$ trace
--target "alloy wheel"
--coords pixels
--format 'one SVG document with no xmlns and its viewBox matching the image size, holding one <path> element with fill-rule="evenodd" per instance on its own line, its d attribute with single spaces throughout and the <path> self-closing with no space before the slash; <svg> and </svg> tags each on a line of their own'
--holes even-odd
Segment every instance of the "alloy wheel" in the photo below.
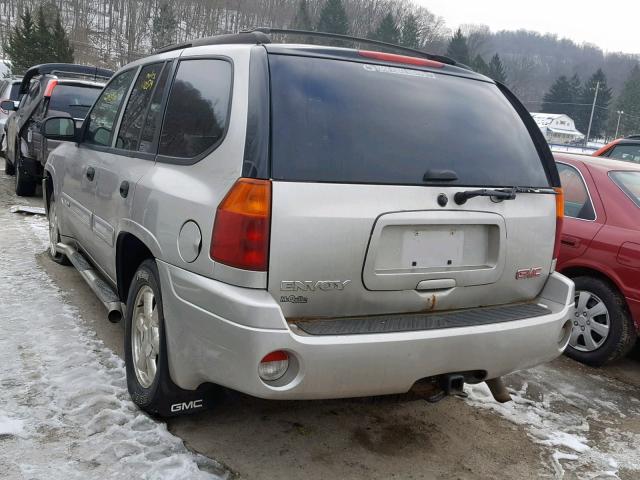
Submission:
<svg viewBox="0 0 640 480">
<path fill-rule="evenodd" d="M 575 307 L 573 320 L 573 327 L 569 342 L 569 345 L 576 350 L 583 352 L 591 352 L 596 350 L 603 345 L 609 335 L 611 324 L 608 310 L 605 304 L 599 297 L 592 293 L 587 291 L 576 291 L 575 300 Z"/>
<path fill-rule="evenodd" d="M 132 318 L 131 333 L 133 367 L 138 381 L 143 388 L 149 388 L 154 382 L 158 368 L 160 335 L 159 328 L 158 310 L 154 293 L 150 286 L 145 285 L 140 288 L 136 296 Z"/>
</svg>

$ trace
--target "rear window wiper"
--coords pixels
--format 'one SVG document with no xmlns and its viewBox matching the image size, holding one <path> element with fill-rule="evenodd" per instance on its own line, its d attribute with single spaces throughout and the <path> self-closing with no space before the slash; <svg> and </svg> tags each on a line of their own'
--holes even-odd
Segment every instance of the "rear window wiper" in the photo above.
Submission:
<svg viewBox="0 0 640 480">
<path fill-rule="evenodd" d="M 496 189 L 486 189 L 470 190 L 458 192 L 454 195 L 454 200 L 456 204 L 463 205 L 468 199 L 480 196 L 487 196 L 497 202 L 505 200 L 512 200 L 516 198 L 516 194 L 521 193 L 530 193 L 557 194 L 552 188 L 544 188 L 522 187 L 514 186 L 516 187 L 511 187 Z"/>
<path fill-rule="evenodd" d="M 454 195 L 454 200 L 456 204 L 461 205 L 465 204 L 468 199 L 480 196 L 487 196 L 496 201 L 509 200 L 515 199 L 517 191 L 515 187 L 508 189 L 486 189 L 470 190 L 458 192 Z"/>
</svg>

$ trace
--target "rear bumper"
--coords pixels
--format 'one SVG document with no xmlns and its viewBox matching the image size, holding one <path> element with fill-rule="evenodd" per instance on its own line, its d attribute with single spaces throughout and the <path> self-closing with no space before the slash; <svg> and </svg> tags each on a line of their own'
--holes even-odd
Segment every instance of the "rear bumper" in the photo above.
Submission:
<svg viewBox="0 0 640 480">
<path fill-rule="evenodd" d="M 453 372 L 484 371 L 489 379 L 549 361 L 560 355 L 566 346 L 570 328 L 564 327 L 573 307 L 574 283 L 556 272 L 551 277 L 537 302 L 547 306 L 551 313 L 533 318 L 495 324 L 435 330 L 374 334 L 323 336 L 298 335 L 289 330 L 277 303 L 264 291 L 234 287 L 190 273 L 158 261 L 161 276 L 170 370 L 173 381 L 182 388 L 193 389 L 205 382 L 211 382 L 261 398 L 284 399 L 321 399 L 390 394 L 407 392 L 418 379 Z M 294 359 L 291 363 L 290 370 L 278 384 L 265 384 L 257 375 L 258 362 L 268 353 L 275 350 L 286 350 Z M 195 295 L 211 306 L 194 305 Z"/>
</svg>

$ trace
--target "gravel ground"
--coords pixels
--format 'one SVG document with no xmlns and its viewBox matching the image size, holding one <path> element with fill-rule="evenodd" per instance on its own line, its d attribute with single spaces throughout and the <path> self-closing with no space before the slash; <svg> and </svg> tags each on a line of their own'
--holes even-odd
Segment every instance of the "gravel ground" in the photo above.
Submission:
<svg viewBox="0 0 640 480">
<path fill-rule="evenodd" d="M 614 478 L 640 478 L 640 373 L 638 355 L 603 369 L 589 369 L 564 357 L 544 366 L 510 375 L 507 380 L 515 401 L 504 405 L 494 403 L 484 385 L 466 386 L 469 398 L 448 398 L 435 405 L 405 394 L 393 397 L 304 402 L 265 401 L 231 393 L 212 411 L 159 423 L 136 410 L 127 397 L 122 364 L 122 326 L 108 323 L 104 309 L 74 269 L 54 264 L 45 253 L 46 221 L 43 217 L 8 213 L 11 204 L 41 205 L 40 198 L 18 199 L 12 194 L 13 179 L 0 171 L 0 323 L 4 332 L 0 339 L 0 392 L 0 477 L 4 479 L 201 478 L 237 477 L 251 479 L 292 478 L 339 479 Z"/>
</svg>

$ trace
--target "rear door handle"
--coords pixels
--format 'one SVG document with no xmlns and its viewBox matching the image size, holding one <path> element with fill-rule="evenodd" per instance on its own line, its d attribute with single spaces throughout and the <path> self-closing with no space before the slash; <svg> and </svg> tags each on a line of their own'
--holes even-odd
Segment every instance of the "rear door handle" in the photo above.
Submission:
<svg viewBox="0 0 640 480">
<path fill-rule="evenodd" d="M 579 241 L 577 239 L 570 237 L 565 236 L 561 237 L 561 244 L 563 244 L 569 246 L 574 247 L 578 246 Z"/>
<path fill-rule="evenodd" d="M 120 195 L 124 198 L 126 198 L 128 196 L 129 186 L 129 182 L 127 181 L 122 181 L 122 182 L 119 189 Z"/>
<path fill-rule="evenodd" d="M 95 171 L 94 167 L 88 167 L 86 171 L 86 177 L 89 181 L 93 181 L 95 176 Z"/>
</svg>

